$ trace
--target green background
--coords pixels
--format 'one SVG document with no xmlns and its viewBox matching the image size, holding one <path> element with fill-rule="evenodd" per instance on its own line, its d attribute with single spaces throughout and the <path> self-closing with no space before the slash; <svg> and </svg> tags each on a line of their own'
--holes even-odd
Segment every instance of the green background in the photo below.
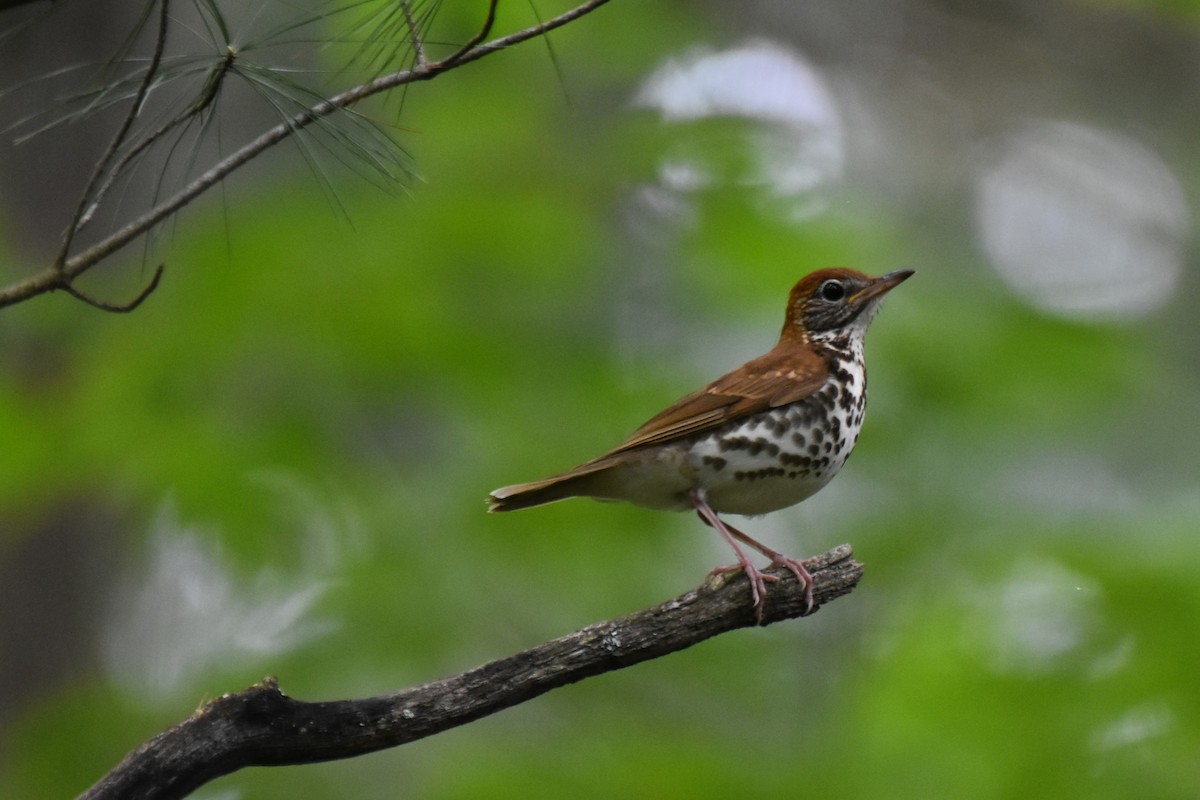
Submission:
<svg viewBox="0 0 1200 800">
<path fill-rule="evenodd" d="M 784 551 L 801 556 L 849 541 L 868 570 L 859 590 L 806 620 L 725 635 L 679 654 L 584 682 L 423 742 L 346 763 L 242 771 L 202 790 L 205 797 L 728 797 L 732 796 L 1185 798 L 1200 795 L 1200 592 L 1197 259 L 1190 249 L 1171 299 L 1145 314 L 1060 315 L 1028 302 L 999 279 L 972 234 L 968 198 L 944 174 L 972 168 L 916 156 L 886 174 L 849 170 L 818 213 L 798 223 L 765 212 L 762 192 L 730 181 L 692 195 L 693 222 L 657 237 L 636 234 L 629 201 L 673 144 L 690 141 L 735 175 L 736 157 L 706 125 L 671 126 L 630 102 L 651 70 L 698 44 L 719 48 L 773 32 L 766 15 L 731 22 L 721 5 L 619 1 L 553 35 L 553 57 L 536 41 L 407 91 L 402 108 L 371 106 L 405 150 L 415 176 L 389 194 L 333 167 L 334 203 L 294 152 L 249 169 L 187 212 L 154 251 L 168 265 L 162 287 L 131 316 L 99 314 L 58 293 L 0 313 L 0 562 L 13 563 L 47 536 L 77 565 L 19 581 L 22 627 L 5 642 L 34 654 L 65 647 L 72 657 L 10 709 L 0 737 L 0 797 L 67 797 L 83 790 L 136 745 L 214 696 L 275 674 L 288 694 L 310 700 L 367 696 L 429 681 L 684 592 L 729 556 L 696 518 L 578 500 L 511 515 L 484 514 L 489 489 L 563 470 L 612 446 L 660 407 L 772 345 L 791 284 L 821 265 L 853 265 L 873 274 L 911 266 L 919 273 L 892 296 L 867 339 L 873 397 L 857 453 L 837 481 L 810 502 L 745 525 Z M 1166 156 L 1189 198 L 1195 198 L 1194 95 L 1117 109 L 1100 101 L 1113 74 L 1149 87 L 1157 62 L 1123 50 L 1107 75 L 1050 59 L 1021 66 L 1062 76 L 1064 115 L 1136 133 Z M 1175 45 L 1200 42 L 1193 10 L 1083 3 L 1054 12 L 1107 30 L 1132 24 Z M 122 298 L 149 275 L 148 259 L 131 250 L 83 283 L 98 294 Z M 908 113 L 936 132 L 964 123 L 944 96 Z M 968 4 L 936 13 L 972 26 L 1023 25 Z M 15 247 L 4 258 L 6 283 L 40 267 Z M 528 5 L 505 5 L 497 32 L 533 23 Z M 475 14 L 458 7 L 440 12 L 447 31 L 464 31 Z M 937 22 L 915 13 L 904 36 L 932 35 Z M 897 190 L 898 172 L 920 187 L 908 200 Z M 61 597 L 82 598 L 62 628 Z M 977 72 L 1008 68 L 957 55 Z"/>
</svg>

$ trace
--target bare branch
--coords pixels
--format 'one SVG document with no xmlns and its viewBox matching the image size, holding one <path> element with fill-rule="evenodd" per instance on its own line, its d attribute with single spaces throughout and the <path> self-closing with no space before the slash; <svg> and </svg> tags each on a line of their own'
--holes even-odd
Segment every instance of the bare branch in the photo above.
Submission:
<svg viewBox="0 0 1200 800">
<path fill-rule="evenodd" d="M 374 698 L 308 703 L 286 696 L 272 677 L 241 692 L 224 695 L 200 708 L 192 717 L 143 744 L 82 796 L 80 800 L 162 800 L 181 798 L 215 778 L 249 766 L 280 766 L 349 758 L 405 744 L 472 721 L 535 698 L 555 688 L 675 652 L 725 632 L 754 625 L 755 616 L 745 575 L 738 570 L 711 577 L 700 587 L 663 604 L 591 626 L 517 654 L 429 684 Z M 847 544 L 805 562 L 814 579 L 814 609 L 854 589 L 863 572 Z M 789 570 L 767 570 L 777 577 L 767 597 L 764 625 L 803 615 L 806 607 L 805 590 Z"/>
<path fill-rule="evenodd" d="M 71 280 L 122 248 L 194 200 L 231 173 L 270 148 L 314 123 L 367 97 L 407 84 L 431 80 L 451 70 L 557 29 L 607 4 L 610 0 L 587 0 L 574 8 L 541 23 L 456 52 L 450 59 L 417 65 L 412 68 L 384 75 L 323 100 L 276 125 L 220 161 L 173 195 L 84 251 L 65 259 L 60 269 L 52 267 L 23 280 L 0 289 L 0 308 L 20 302 L 61 287 L 64 280 Z M 481 30 L 485 36 L 491 25 L 490 18 Z"/>
</svg>

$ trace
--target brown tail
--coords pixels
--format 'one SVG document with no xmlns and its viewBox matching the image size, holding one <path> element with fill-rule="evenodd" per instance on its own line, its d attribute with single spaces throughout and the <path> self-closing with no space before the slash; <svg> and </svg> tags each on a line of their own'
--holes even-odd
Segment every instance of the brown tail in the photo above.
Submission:
<svg viewBox="0 0 1200 800">
<path fill-rule="evenodd" d="M 503 487 L 492 492 L 488 498 L 489 512 L 513 511 L 553 502 L 574 496 L 568 485 L 570 481 L 554 478 L 540 481 Z"/>
<path fill-rule="evenodd" d="M 549 503 L 577 496 L 589 496 L 586 483 L 589 478 L 606 467 L 608 463 L 597 463 L 591 462 L 565 473 L 537 481 L 503 487 L 492 492 L 488 498 L 489 512 L 513 511 Z"/>
</svg>

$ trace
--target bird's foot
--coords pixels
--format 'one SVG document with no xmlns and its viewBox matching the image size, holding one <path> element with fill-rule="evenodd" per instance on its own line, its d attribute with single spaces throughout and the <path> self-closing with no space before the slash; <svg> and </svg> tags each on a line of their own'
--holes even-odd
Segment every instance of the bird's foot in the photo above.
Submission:
<svg viewBox="0 0 1200 800">
<path fill-rule="evenodd" d="M 730 531 L 735 537 L 756 549 L 771 560 L 768 568 L 778 566 L 789 570 L 796 578 L 805 591 L 805 615 L 811 613 L 814 607 L 814 580 L 802 561 L 791 558 L 762 544 L 738 530 L 731 527 Z M 765 575 L 772 580 L 777 580 L 776 576 Z"/>
<path fill-rule="evenodd" d="M 767 590 L 767 583 L 772 583 L 779 580 L 778 576 L 765 573 L 747 559 L 741 563 L 714 568 L 709 574 L 709 578 L 740 571 L 745 574 L 750 583 L 755 620 L 757 625 L 762 625 L 764 617 L 764 607 Z"/>
</svg>

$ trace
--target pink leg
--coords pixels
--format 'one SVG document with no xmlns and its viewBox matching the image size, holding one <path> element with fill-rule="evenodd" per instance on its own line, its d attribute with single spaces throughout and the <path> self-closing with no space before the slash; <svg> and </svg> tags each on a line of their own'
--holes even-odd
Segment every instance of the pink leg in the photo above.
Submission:
<svg viewBox="0 0 1200 800">
<path fill-rule="evenodd" d="M 691 497 L 698 514 L 702 521 L 718 530 L 734 549 L 740 563 L 732 567 L 715 569 L 713 573 L 731 569 L 742 568 L 749 577 L 752 569 L 761 579 L 758 583 L 765 596 L 765 581 L 775 581 L 775 577 L 761 572 L 749 562 L 744 553 L 734 540 L 741 541 L 771 559 L 771 566 L 781 566 L 791 571 L 801 585 L 805 588 L 806 614 L 811 612 L 814 606 L 813 585 L 813 578 L 801 561 L 790 558 L 766 546 L 720 519 L 707 503 L 703 496 L 694 491 Z M 755 579 L 751 577 L 752 588 L 755 592 L 756 611 L 760 624 L 762 612 L 761 600 L 758 594 Z"/>
<path fill-rule="evenodd" d="M 766 592 L 766 582 L 777 580 L 777 577 L 765 574 L 753 564 L 738 543 L 740 539 L 753 546 L 758 544 L 741 533 L 733 530 L 722 521 L 708 504 L 701 490 L 692 490 L 689 495 L 691 501 L 702 521 L 719 532 L 735 552 L 738 562 L 736 566 L 714 569 L 713 573 L 740 568 L 749 579 L 752 595 L 754 611 L 757 623 L 761 625 L 763 621 L 763 609 Z"/>
<path fill-rule="evenodd" d="M 801 585 L 805 587 L 806 614 L 811 612 L 814 605 L 812 576 L 801 561 L 790 558 L 766 546 L 726 523 L 726 526 L 734 537 L 771 559 L 771 566 L 782 566 L 793 573 Z"/>
</svg>

